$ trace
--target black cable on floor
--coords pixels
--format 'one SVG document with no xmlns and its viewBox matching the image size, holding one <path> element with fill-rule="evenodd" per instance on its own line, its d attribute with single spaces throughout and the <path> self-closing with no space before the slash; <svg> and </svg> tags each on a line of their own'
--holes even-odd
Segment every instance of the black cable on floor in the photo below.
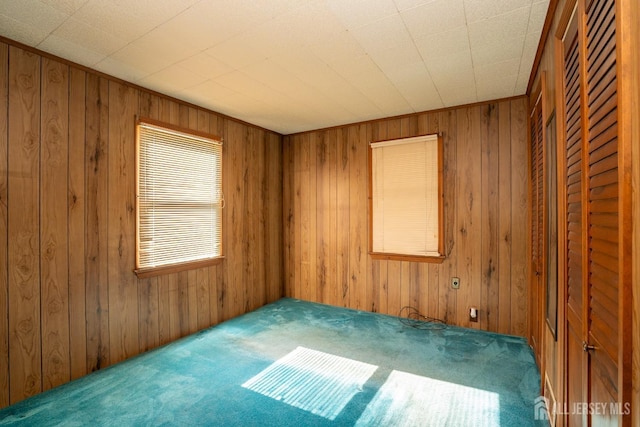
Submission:
<svg viewBox="0 0 640 427">
<path fill-rule="evenodd" d="M 443 320 L 427 316 L 421 314 L 417 308 L 410 306 L 405 306 L 400 309 L 398 316 L 402 324 L 406 326 L 422 330 L 436 330 L 443 329 L 447 326 Z"/>
</svg>

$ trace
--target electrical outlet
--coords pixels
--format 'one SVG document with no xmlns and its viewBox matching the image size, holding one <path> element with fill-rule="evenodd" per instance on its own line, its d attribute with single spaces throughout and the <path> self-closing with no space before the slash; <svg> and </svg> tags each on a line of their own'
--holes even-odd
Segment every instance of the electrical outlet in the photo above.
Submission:
<svg viewBox="0 0 640 427">
<path fill-rule="evenodd" d="M 459 289 L 460 285 L 460 279 L 456 277 L 453 277 L 451 280 L 451 287 L 454 289 Z"/>
<path fill-rule="evenodd" d="M 478 309 L 475 307 L 470 307 L 469 312 L 469 320 L 472 322 L 478 322 Z"/>
</svg>

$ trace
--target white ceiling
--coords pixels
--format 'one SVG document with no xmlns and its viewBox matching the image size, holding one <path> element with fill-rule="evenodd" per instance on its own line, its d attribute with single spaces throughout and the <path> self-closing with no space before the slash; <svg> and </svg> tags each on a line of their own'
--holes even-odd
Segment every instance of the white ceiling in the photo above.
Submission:
<svg viewBox="0 0 640 427">
<path fill-rule="evenodd" d="M 0 0 L 0 35 L 156 91 L 223 113 L 284 134 L 525 94 L 549 0 Z"/>
</svg>

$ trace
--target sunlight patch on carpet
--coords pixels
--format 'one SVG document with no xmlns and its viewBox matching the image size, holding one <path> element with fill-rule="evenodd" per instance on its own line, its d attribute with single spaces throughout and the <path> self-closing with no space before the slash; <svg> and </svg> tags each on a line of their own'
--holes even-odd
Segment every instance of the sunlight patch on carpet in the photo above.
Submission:
<svg viewBox="0 0 640 427">
<path fill-rule="evenodd" d="M 394 370 L 383 385 L 378 391 L 357 422 L 355 426 L 369 426 L 373 425 L 388 426 L 463 426 L 470 425 L 482 427 L 500 426 L 500 408 L 499 395 L 492 392 Z"/>
<path fill-rule="evenodd" d="M 377 366 L 303 347 L 299 347 L 275 362 L 241 386 L 292 406 L 326 418 L 333 421 L 356 393 L 362 391 L 363 386 L 375 371 Z"/>
</svg>

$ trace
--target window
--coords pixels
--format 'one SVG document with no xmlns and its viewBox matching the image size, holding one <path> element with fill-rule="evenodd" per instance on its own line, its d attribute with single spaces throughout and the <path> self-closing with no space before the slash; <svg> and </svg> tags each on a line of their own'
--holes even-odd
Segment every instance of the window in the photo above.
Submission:
<svg viewBox="0 0 640 427">
<path fill-rule="evenodd" d="M 137 228 L 136 273 L 141 277 L 183 270 L 212 262 L 222 256 L 222 210 L 224 203 L 221 184 L 222 174 L 222 142 L 216 138 L 161 125 L 151 121 L 139 120 L 136 127 L 137 157 Z"/>
<path fill-rule="evenodd" d="M 440 262 L 444 259 L 443 218 L 443 191 L 442 172 L 443 156 L 442 141 L 437 134 L 370 143 L 370 253 L 375 258 L 435 262 Z"/>
</svg>

